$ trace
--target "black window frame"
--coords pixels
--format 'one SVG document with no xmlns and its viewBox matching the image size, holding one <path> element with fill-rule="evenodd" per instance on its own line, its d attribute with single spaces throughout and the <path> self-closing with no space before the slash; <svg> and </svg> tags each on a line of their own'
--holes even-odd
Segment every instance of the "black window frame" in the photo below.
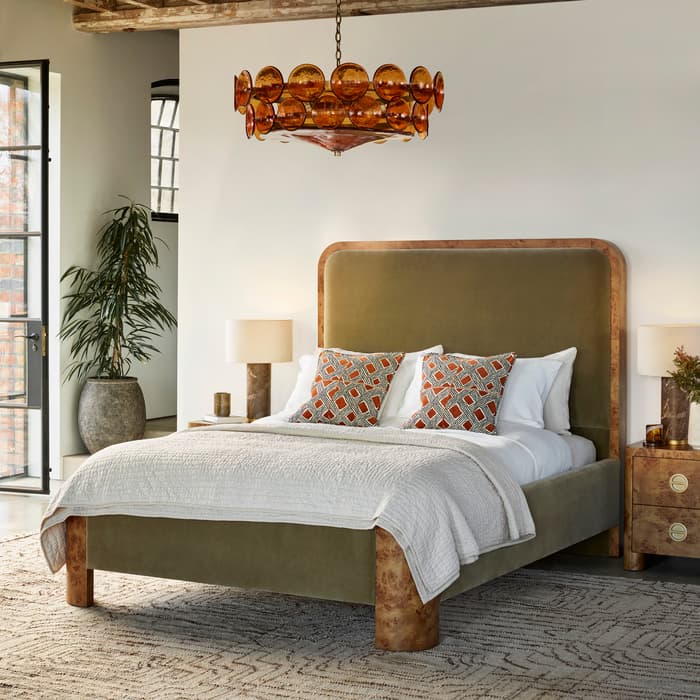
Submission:
<svg viewBox="0 0 700 700">
<path fill-rule="evenodd" d="M 152 89 L 150 104 L 157 100 L 169 100 L 176 102 L 176 108 L 179 112 L 179 79 L 167 79 L 153 82 L 151 85 Z M 179 163 L 179 148 L 178 155 L 171 157 L 163 156 L 162 153 L 155 154 L 151 152 L 149 154 L 149 197 L 152 205 L 152 193 L 153 189 L 179 191 L 179 187 L 161 185 L 160 176 L 157 185 L 152 185 L 152 176 L 153 160 L 157 159 L 161 164 L 165 160 L 170 160 Z M 179 219 L 179 212 L 163 212 L 151 207 L 151 220 L 156 221 L 177 223 Z M 161 142 L 163 131 L 170 130 L 179 135 L 180 128 L 165 127 L 151 123 L 149 127 L 149 134 L 152 134 L 152 129 L 156 128 L 161 130 Z M 149 110 L 149 121 L 153 121 L 150 116 L 152 110 Z M 149 152 L 151 150 L 151 139 L 149 139 Z M 172 140 L 175 142 L 175 135 Z"/>
</svg>

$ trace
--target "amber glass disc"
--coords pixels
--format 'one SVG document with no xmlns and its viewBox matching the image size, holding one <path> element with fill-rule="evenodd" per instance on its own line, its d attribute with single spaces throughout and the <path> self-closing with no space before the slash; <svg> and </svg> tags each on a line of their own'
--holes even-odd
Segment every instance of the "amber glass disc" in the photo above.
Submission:
<svg viewBox="0 0 700 700">
<path fill-rule="evenodd" d="M 282 74 L 279 69 L 273 66 L 268 66 L 261 69 L 258 73 L 255 80 L 255 96 L 259 99 L 268 102 L 275 102 L 280 96 L 284 88 L 284 82 Z"/>
<path fill-rule="evenodd" d="M 274 124 L 275 118 L 275 114 L 273 106 L 268 102 L 264 102 L 260 101 L 255 109 L 255 119 L 256 131 L 262 134 L 268 133 Z"/>
<path fill-rule="evenodd" d="M 412 122 L 420 138 L 426 138 L 428 134 L 429 120 L 429 111 L 426 105 L 416 102 L 413 107 L 412 114 Z"/>
<path fill-rule="evenodd" d="M 375 98 L 365 94 L 364 96 L 352 102 L 348 108 L 348 115 L 353 125 L 362 128 L 372 128 L 383 118 L 383 105 Z"/>
<path fill-rule="evenodd" d="M 386 107 L 386 118 L 389 125 L 396 131 L 403 131 L 407 129 L 411 123 L 411 109 L 409 103 L 405 100 L 401 98 L 394 98 Z"/>
<path fill-rule="evenodd" d="M 255 110 L 252 104 L 248 104 L 245 110 L 245 116 L 246 120 L 245 125 L 247 138 L 251 138 L 255 131 Z"/>
<path fill-rule="evenodd" d="M 294 97 L 306 102 L 310 102 L 314 100 L 322 94 L 325 88 L 325 77 L 321 69 L 312 64 L 301 64 L 292 70 L 289 76 L 288 83 L 288 89 L 290 94 Z"/>
<path fill-rule="evenodd" d="M 373 79 L 374 90 L 380 98 L 388 102 L 397 97 L 401 97 L 407 94 L 407 89 L 405 76 L 402 70 L 397 66 L 393 64 L 384 64 L 375 71 Z"/>
<path fill-rule="evenodd" d="M 251 97 L 252 91 L 252 79 L 249 72 L 247 70 L 243 70 L 240 75 L 235 77 L 234 84 L 234 108 L 244 114 Z"/>
<path fill-rule="evenodd" d="M 411 92 L 415 100 L 420 103 L 427 103 L 433 96 L 433 83 L 429 72 L 424 66 L 420 66 L 413 69 L 410 78 L 410 84 Z"/>
<path fill-rule="evenodd" d="M 343 63 L 334 70 L 331 77 L 331 88 L 335 94 L 343 101 L 348 102 L 358 99 L 366 93 L 369 87 L 369 78 L 367 73 L 363 67 L 355 63 Z"/>
<path fill-rule="evenodd" d="M 433 83 L 434 83 L 434 91 L 435 105 L 440 112 L 443 106 L 445 89 L 444 86 L 444 79 L 442 74 L 439 70 L 435 75 Z"/>
<path fill-rule="evenodd" d="M 346 114 L 345 107 L 339 98 L 334 94 L 330 92 L 326 92 L 321 95 L 312 106 L 311 113 L 312 119 L 315 125 L 321 128 L 336 128 L 340 126 L 345 118 Z"/>
<path fill-rule="evenodd" d="M 282 101 L 279 105 L 277 115 L 277 122 L 282 129 L 293 130 L 302 126 L 306 119 L 306 110 L 302 100 L 291 97 Z"/>
</svg>

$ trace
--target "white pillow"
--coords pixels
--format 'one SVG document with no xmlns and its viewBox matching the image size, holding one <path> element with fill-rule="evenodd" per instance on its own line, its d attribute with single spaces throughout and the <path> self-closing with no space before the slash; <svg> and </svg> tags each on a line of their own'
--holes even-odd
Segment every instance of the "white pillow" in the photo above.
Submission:
<svg viewBox="0 0 700 700">
<path fill-rule="evenodd" d="M 286 403 L 282 413 L 291 415 L 304 403 L 311 398 L 311 389 L 316 372 L 319 350 L 314 354 L 306 354 L 299 357 L 299 369 L 294 387 L 290 396 Z"/>
<path fill-rule="evenodd" d="M 395 415 L 402 402 L 408 386 L 412 384 L 415 373 L 416 367 L 422 368 L 422 358 L 425 353 L 442 352 L 442 344 L 424 350 L 410 353 L 406 353 L 403 360 L 391 382 L 380 412 L 380 426 L 382 416 L 390 416 Z M 311 398 L 311 391 L 317 368 L 318 358 L 322 348 L 318 348 L 314 354 L 302 355 L 299 359 L 299 370 L 294 388 L 282 412 L 284 414 L 292 414 L 304 403 Z M 332 351 L 355 355 L 360 354 L 371 354 L 335 348 L 331 348 Z M 420 407 L 420 384 L 421 374 L 419 370 L 417 383 Z"/>
<path fill-rule="evenodd" d="M 443 353 L 443 345 L 437 345 L 427 349 L 406 354 L 390 385 L 381 410 L 379 423 L 380 427 L 384 423 L 382 422 L 398 416 L 408 418 L 414 411 L 407 414 L 403 412 L 405 403 L 410 392 L 414 391 L 414 382 L 417 386 L 418 398 L 418 404 L 415 410 L 420 409 L 420 386 L 422 371 L 422 360 L 424 355 L 430 353 Z"/>
<path fill-rule="evenodd" d="M 545 429 L 561 434 L 568 434 L 570 427 L 569 398 L 574 364 L 577 354 L 577 348 L 573 347 L 545 356 L 545 359 L 559 360 L 562 364 L 544 404 L 544 425 Z"/>
<path fill-rule="evenodd" d="M 413 361 L 413 367 L 409 365 L 411 374 L 408 384 L 402 396 L 401 401 L 397 409 L 390 414 L 388 411 L 384 414 L 386 418 L 395 417 L 400 417 L 404 422 L 423 406 L 421 402 L 422 374 L 423 355 L 430 353 L 443 353 L 443 346 L 439 345 L 410 355 L 416 355 Z M 409 358 L 407 354 L 404 363 Z M 380 419 L 380 425 L 383 423 Z"/>
<path fill-rule="evenodd" d="M 544 405 L 558 373 L 562 366 L 561 362 L 555 359 L 539 358 L 517 358 L 508 376 L 500 406 L 497 414 L 496 425 L 503 421 L 522 424 L 537 428 L 544 428 Z"/>
</svg>

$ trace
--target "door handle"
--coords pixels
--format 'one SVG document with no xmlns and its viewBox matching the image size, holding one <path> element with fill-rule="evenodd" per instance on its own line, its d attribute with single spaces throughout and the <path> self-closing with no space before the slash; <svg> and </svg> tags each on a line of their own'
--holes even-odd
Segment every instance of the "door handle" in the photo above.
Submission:
<svg viewBox="0 0 700 700">
<path fill-rule="evenodd" d="M 28 335 L 17 334 L 14 336 L 15 338 L 20 337 L 31 340 L 35 342 L 39 340 L 39 334 L 35 332 Z"/>
</svg>

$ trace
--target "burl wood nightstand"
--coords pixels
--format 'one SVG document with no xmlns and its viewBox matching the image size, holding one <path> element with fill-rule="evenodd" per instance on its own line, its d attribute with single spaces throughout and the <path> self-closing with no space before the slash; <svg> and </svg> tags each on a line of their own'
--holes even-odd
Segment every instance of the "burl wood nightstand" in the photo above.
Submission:
<svg viewBox="0 0 700 700">
<path fill-rule="evenodd" d="M 642 570 L 645 565 L 645 554 L 653 554 L 700 558 L 700 449 L 646 448 L 640 442 L 626 448 L 625 479 L 625 513 L 624 568 L 633 571 Z"/>
</svg>

